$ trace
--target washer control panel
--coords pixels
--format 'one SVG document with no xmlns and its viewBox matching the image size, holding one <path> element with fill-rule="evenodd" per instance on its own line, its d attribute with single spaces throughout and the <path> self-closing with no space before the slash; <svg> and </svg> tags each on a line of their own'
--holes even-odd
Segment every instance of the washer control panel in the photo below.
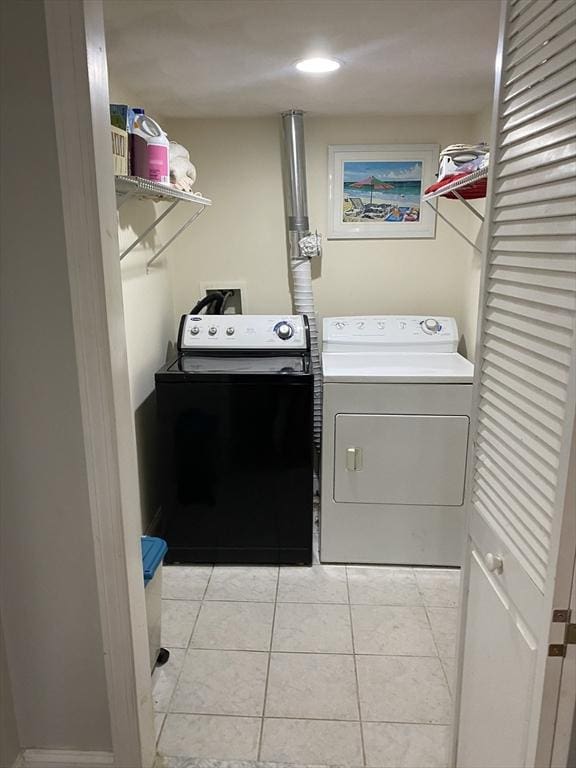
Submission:
<svg viewBox="0 0 576 768">
<path fill-rule="evenodd" d="M 306 350 L 308 343 L 308 336 L 304 317 L 300 315 L 273 316 L 269 315 L 184 315 L 181 321 L 178 343 L 178 348 L 182 351 L 199 349 L 232 350 L 262 349 L 283 350 L 289 348 L 297 350 Z"/>
<path fill-rule="evenodd" d="M 422 351 L 435 352 L 456 352 L 459 340 L 458 328 L 454 318 L 435 316 L 352 316 L 323 318 L 323 345 L 325 351 L 352 351 L 354 347 L 386 350 L 392 347 L 396 352 L 405 348 L 410 352 Z"/>
</svg>

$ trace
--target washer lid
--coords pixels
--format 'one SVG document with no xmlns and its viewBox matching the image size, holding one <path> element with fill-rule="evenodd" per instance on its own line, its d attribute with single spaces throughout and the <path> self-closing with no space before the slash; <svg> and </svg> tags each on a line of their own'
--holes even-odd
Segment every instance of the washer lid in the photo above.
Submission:
<svg viewBox="0 0 576 768">
<path fill-rule="evenodd" d="M 326 352 L 322 355 L 324 382 L 371 383 L 384 382 L 391 383 L 473 383 L 474 365 L 458 353 L 383 354 Z"/>
</svg>

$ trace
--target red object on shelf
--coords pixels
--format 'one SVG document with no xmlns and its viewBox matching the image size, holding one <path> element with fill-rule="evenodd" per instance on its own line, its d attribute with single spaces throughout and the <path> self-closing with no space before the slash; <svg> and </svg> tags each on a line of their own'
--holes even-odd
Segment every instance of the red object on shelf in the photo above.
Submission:
<svg viewBox="0 0 576 768">
<path fill-rule="evenodd" d="M 485 177 L 478 180 L 458 189 L 458 195 L 466 199 L 472 199 L 485 198 L 487 193 L 487 178 Z M 465 178 L 468 174 L 456 174 L 448 176 L 425 189 L 425 194 L 439 191 L 443 187 L 451 183 Z M 447 192 L 443 197 L 453 199 L 457 199 L 457 195 L 453 192 Z"/>
</svg>

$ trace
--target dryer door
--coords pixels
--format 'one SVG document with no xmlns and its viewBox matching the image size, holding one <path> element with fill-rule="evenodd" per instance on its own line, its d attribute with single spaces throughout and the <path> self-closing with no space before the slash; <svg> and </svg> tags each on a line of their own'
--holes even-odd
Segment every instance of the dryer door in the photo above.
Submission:
<svg viewBox="0 0 576 768">
<path fill-rule="evenodd" d="M 335 421 L 335 448 L 334 497 L 337 502 L 420 505 L 459 506 L 463 503 L 467 443 L 469 424 L 468 416 L 337 414 Z"/>
</svg>

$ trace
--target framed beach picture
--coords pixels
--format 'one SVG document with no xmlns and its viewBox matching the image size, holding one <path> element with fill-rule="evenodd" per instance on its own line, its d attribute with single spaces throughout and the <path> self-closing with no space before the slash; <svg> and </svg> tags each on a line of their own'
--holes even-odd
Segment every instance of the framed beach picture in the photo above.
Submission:
<svg viewBox="0 0 576 768">
<path fill-rule="evenodd" d="M 432 144 L 416 145 L 329 145 L 329 239 L 406 238 L 434 238 L 436 215 L 432 208 L 421 200 L 424 190 L 434 182 L 438 167 L 439 146 Z"/>
</svg>

